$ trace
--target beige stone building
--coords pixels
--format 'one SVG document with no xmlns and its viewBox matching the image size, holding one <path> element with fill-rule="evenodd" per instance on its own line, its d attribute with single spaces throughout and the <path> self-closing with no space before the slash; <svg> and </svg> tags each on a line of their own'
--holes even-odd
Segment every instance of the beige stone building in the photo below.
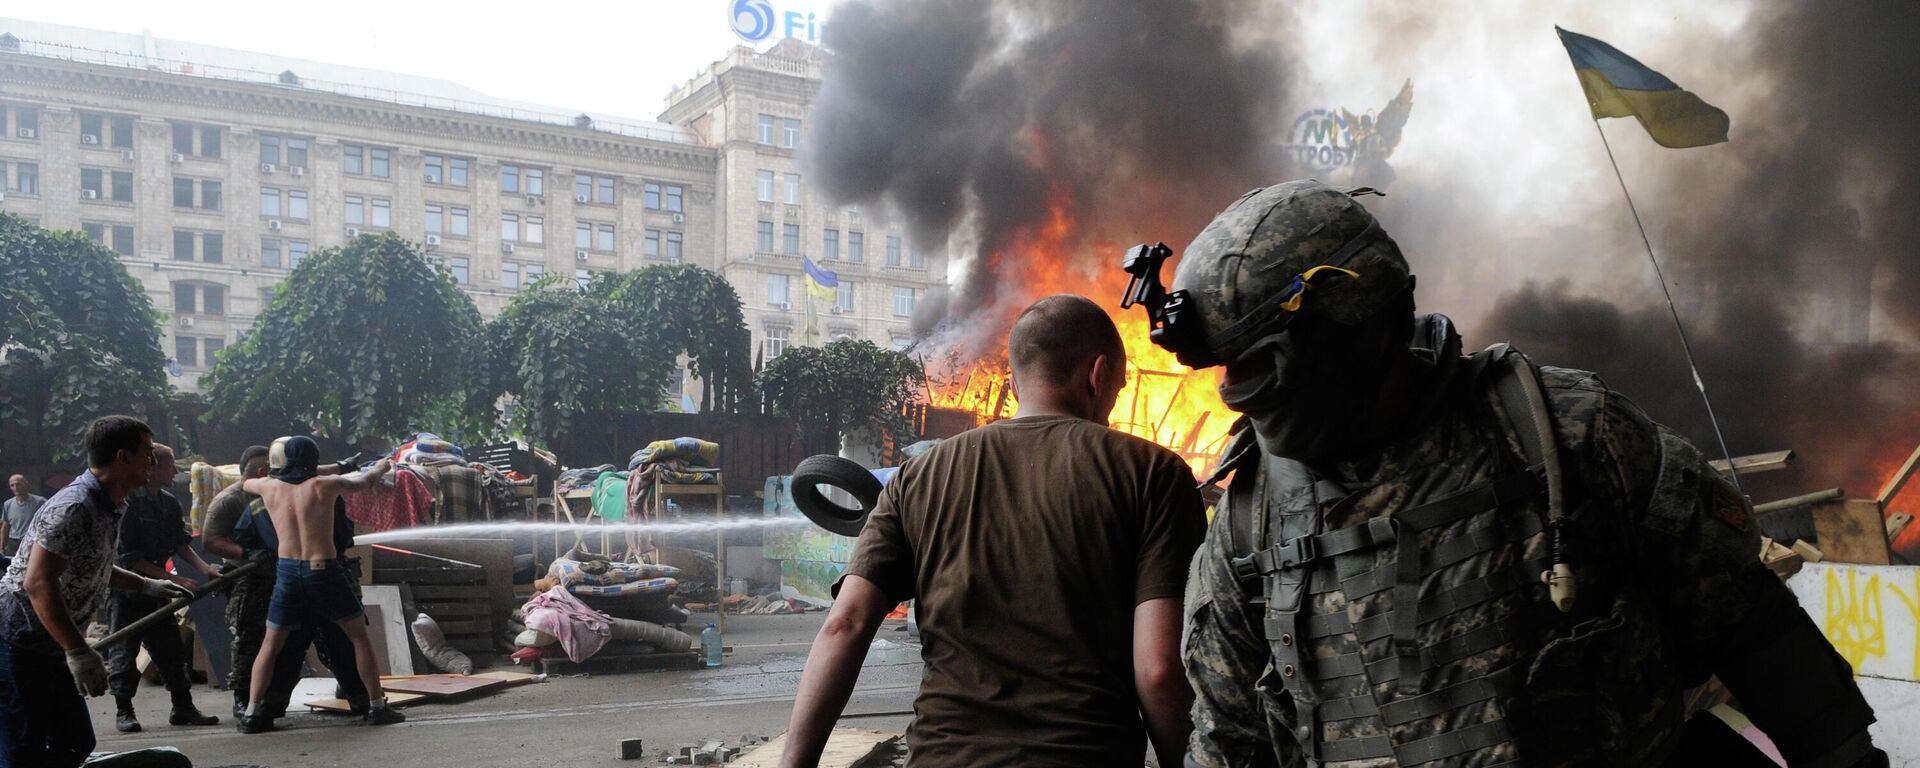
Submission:
<svg viewBox="0 0 1920 768">
<path fill-rule="evenodd" d="M 544 274 L 576 275 L 683 261 L 720 271 L 740 293 L 757 346 L 770 355 L 803 341 L 808 329 L 888 344 L 903 343 L 913 304 L 945 279 L 945 260 L 905 253 L 893 227 L 811 200 L 792 155 L 820 74 L 816 54 L 803 47 L 783 56 L 737 50 L 675 94 L 662 123 L 572 114 L 496 100 L 444 81 L 105 32 L 0 19 L 0 208 L 51 228 L 81 230 L 118 252 L 167 318 L 163 346 L 185 371 L 173 384 L 191 392 L 218 352 L 249 328 L 278 284 L 308 252 L 342 244 L 357 234 L 390 231 L 419 244 L 467 290 L 484 316 L 496 315 L 516 291 Z M 800 253 L 840 271 L 850 287 L 818 306 L 810 327 Z M 836 229 L 843 243 L 823 252 Z"/>
</svg>

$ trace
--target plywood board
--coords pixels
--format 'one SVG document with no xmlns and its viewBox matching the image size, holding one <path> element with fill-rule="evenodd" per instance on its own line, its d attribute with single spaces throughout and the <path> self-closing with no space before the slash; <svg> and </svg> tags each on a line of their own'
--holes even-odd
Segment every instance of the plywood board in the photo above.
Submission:
<svg viewBox="0 0 1920 768">
<path fill-rule="evenodd" d="M 362 589 L 362 602 L 368 612 L 369 630 L 381 674 L 410 674 L 414 672 L 411 635 L 403 605 L 400 587 L 388 585 L 364 585 Z"/>
<path fill-rule="evenodd" d="M 499 679 L 475 676 L 447 675 L 421 675 L 382 682 L 382 690 L 422 694 L 436 697 L 469 695 L 490 689 L 503 687 L 508 683 Z"/>
<path fill-rule="evenodd" d="M 1832 562 L 1874 565 L 1885 565 L 1891 563 L 1884 522 L 1879 504 L 1872 500 L 1839 500 L 1814 504 L 1812 512 L 1818 547 L 1826 560 Z"/>
<path fill-rule="evenodd" d="M 509 539 L 449 538 L 445 539 L 423 539 L 399 543 L 399 547 L 421 553 L 481 565 L 479 582 L 485 586 L 485 600 L 493 629 L 489 631 L 489 645 L 485 655 L 491 656 L 491 633 L 507 626 L 511 613 L 520 603 L 515 600 L 512 581 L 513 570 L 513 546 Z M 377 550 L 374 556 L 378 571 L 391 567 L 418 567 L 441 564 L 422 558 L 404 556 Z M 474 662 L 485 665 L 491 661 L 477 656 Z M 415 598 L 431 599 L 431 595 L 421 592 Z M 470 573 L 477 569 L 454 568 Z"/>
<path fill-rule="evenodd" d="M 889 744 L 901 738 L 898 734 L 869 729 L 836 727 L 831 732 L 818 763 L 819 768 L 861 768 L 866 761 Z M 776 768 L 786 745 L 788 734 L 782 734 L 727 764 L 733 768 Z"/>
</svg>

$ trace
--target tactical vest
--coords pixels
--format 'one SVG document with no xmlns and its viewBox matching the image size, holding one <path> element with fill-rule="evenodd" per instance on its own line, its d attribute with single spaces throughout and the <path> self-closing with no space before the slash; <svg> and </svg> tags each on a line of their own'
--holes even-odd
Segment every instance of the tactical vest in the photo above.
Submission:
<svg viewBox="0 0 1920 768">
<path fill-rule="evenodd" d="M 1424 504 L 1342 527 L 1328 526 L 1353 514 L 1361 494 L 1314 475 L 1305 465 L 1253 449 L 1228 493 L 1235 575 L 1261 598 L 1262 630 L 1273 660 L 1261 687 L 1290 699 L 1295 738 L 1312 764 L 1366 761 L 1404 765 L 1518 762 L 1524 689 L 1540 624 L 1565 622 L 1541 581 L 1561 555 L 1555 530 L 1564 511 L 1556 447 L 1536 371 L 1522 355 L 1499 345 L 1468 358 L 1457 375 L 1468 377 L 1464 407 L 1481 409 L 1477 423 L 1505 425 L 1488 438 L 1496 447 L 1494 477 Z M 1478 394 L 1488 385 L 1498 393 L 1498 408 Z"/>
</svg>

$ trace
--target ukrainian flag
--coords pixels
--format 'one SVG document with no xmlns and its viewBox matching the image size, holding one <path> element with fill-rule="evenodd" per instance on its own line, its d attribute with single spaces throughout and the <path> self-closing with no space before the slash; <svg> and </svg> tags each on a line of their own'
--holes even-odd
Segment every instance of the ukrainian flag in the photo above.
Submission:
<svg viewBox="0 0 1920 768">
<path fill-rule="evenodd" d="M 821 268 L 807 257 L 803 255 L 803 269 L 807 278 L 809 294 L 815 298 L 830 301 L 836 297 L 838 282 L 836 273 Z"/>
<path fill-rule="evenodd" d="M 1569 53 L 1595 119 L 1634 116 L 1658 144 L 1671 148 L 1686 148 L 1724 142 L 1728 139 L 1729 118 L 1724 112 L 1677 86 L 1674 82 L 1606 43 L 1556 27 L 1556 31 Z"/>
</svg>

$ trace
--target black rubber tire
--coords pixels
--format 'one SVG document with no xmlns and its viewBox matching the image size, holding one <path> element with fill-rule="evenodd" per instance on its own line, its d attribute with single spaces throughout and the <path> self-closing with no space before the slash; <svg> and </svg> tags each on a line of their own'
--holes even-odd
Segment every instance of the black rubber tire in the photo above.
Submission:
<svg viewBox="0 0 1920 768">
<path fill-rule="evenodd" d="M 795 504 L 806 517 L 820 527 L 838 535 L 858 537 L 868 516 L 876 505 L 882 490 L 882 484 L 869 470 L 852 461 L 828 454 L 810 456 L 798 464 L 792 474 L 791 491 Z M 826 498 L 818 489 L 822 484 L 846 491 L 861 505 L 861 509 L 848 509 Z"/>
</svg>

